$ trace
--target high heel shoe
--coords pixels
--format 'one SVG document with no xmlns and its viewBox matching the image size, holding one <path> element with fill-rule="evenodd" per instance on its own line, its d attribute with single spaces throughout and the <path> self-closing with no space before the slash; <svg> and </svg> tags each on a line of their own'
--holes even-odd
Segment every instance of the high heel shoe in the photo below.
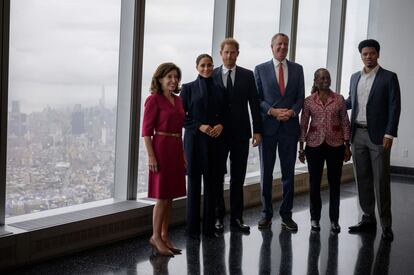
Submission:
<svg viewBox="0 0 414 275">
<path fill-rule="evenodd" d="M 163 242 L 165 243 L 169 250 L 173 252 L 173 254 L 178 255 L 182 254 L 182 250 L 178 248 L 175 248 L 168 239 L 164 240 L 163 238 Z"/>
<path fill-rule="evenodd" d="M 159 255 L 163 256 L 174 257 L 174 253 L 166 246 L 166 248 L 164 249 L 158 247 L 157 244 L 153 238 L 150 238 L 149 243 L 151 245 L 153 254 L 155 256 Z"/>
<path fill-rule="evenodd" d="M 182 254 L 182 250 L 181 249 L 172 247 L 168 247 L 171 252 L 173 252 L 173 254 L 178 255 Z"/>
</svg>

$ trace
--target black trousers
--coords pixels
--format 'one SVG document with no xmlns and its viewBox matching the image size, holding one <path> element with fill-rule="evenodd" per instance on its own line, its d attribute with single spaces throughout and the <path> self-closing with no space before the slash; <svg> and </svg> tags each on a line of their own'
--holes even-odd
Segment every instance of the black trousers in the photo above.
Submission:
<svg viewBox="0 0 414 275">
<path fill-rule="evenodd" d="M 203 208 L 202 231 L 204 235 L 213 235 L 214 231 L 217 187 L 221 180 L 224 168 L 220 161 L 223 154 L 223 146 L 212 139 L 208 144 L 208 148 L 207 165 L 201 169 L 195 169 L 188 176 L 187 199 L 187 232 L 189 235 L 198 236 L 200 233 L 201 186 L 202 186 L 201 180 L 203 177 Z M 193 165 L 198 167 L 200 163 Z"/>
<path fill-rule="evenodd" d="M 244 206 L 243 189 L 246 173 L 249 148 L 249 139 L 240 141 L 228 140 L 225 143 L 225 153 L 224 155 L 225 159 L 230 158 L 230 207 L 231 219 L 242 219 Z M 217 197 L 216 218 L 224 219 L 225 211 L 225 204 L 223 194 L 224 174 L 222 177 L 217 186 Z"/>
<path fill-rule="evenodd" d="M 337 147 L 333 147 L 324 142 L 323 144 L 317 147 L 312 147 L 306 146 L 305 152 L 308 166 L 310 180 L 310 208 L 311 220 L 320 221 L 322 204 L 321 203 L 320 188 L 324 165 L 326 160 L 328 181 L 330 193 L 329 214 L 331 222 L 338 222 L 339 216 L 340 194 L 340 184 L 341 180 L 345 146 L 343 145 Z"/>
</svg>

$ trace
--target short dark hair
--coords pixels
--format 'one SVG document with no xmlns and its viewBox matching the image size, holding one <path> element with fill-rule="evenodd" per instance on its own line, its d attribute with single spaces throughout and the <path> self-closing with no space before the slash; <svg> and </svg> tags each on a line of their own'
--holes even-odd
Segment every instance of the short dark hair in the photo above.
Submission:
<svg viewBox="0 0 414 275">
<path fill-rule="evenodd" d="M 271 45 L 273 45 L 274 40 L 276 40 L 279 36 L 283 37 L 287 37 L 285 38 L 289 39 L 288 35 L 287 35 L 283 33 L 278 33 L 274 35 L 271 40 Z"/>
<path fill-rule="evenodd" d="M 152 78 L 151 85 L 150 90 L 151 88 L 151 93 L 156 93 L 161 94 L 163 93 L 160 81 L 159 80 L 166 76 L 169 73 L 174 70 L 176 70 L 178 75 L 178 79 L 180 82 L 181 78 L 181 71 L 179 67 L 173 63 L 169 62 L 165 63 L 163 63 L 159 65 L 154 74 Z M 177 85 L 177 89 L 173 93 L 178 94 L 180 89 L 179 85 Z"/>
<path fill-rule="evenodd" d="M 224 39 L 221 43 L 220 48 L 221 52 L 223 50 L 225 45 L 231 45 L 235 47 L 238 52 L 239 50 L 239 45 L 238 41 L 233 38 L 229 38 L 231 37 Z"/>
<path fill-rule="evenodd" d="M 196 66 L 198 66 L 200 61 L 204 58 L 209 58 L 213 64 L 213 59 L 209 54 L 203 53 L 205 54 L 200 54 L 196 59 Z"/>
<path fill-rule="evenodd" d="M 368 39 L 361 41 L 358 46 L 358 49 L 361 54 L 363 48 L 368 47 L 370 47 L 375 48 L 378 53 L 380 52 L 380 46 L 379 42 L 373 39 Z"/>
</svg>

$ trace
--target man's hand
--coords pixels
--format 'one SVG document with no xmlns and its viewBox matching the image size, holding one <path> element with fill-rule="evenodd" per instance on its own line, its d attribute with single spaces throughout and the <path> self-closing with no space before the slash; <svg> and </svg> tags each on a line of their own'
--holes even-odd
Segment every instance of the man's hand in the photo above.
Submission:
<svg viewBox="0 0 414 275">
<path fill-rule="evenodd" d="M 252 142 L 252 146 L 254 147 L 258 146 L 261 142 L 261 134 L 257 133 L 254 133 L 253 135 Z"/>
<path fill-rule="evenodd" d="M 285 113 L 288 109 L 282 108 L 273 108 L 273 106 L 270 110 L 270 115 L 279 120 L 280 120 L 279 117 Z"/>
<path fill-rule="evenodd" d="M 385 137 L 383 139 L 383 146 L 385 150 L 390 150 L 392 146 L 393 141 L 394 140 L 389 138 Z"/>
<path fill-rule="evenodd" d="M 290 118 L 294 116 L 294 114 L 293 110 L 287 109 L 286 108 L 286 112 L 285 110 L 279 117 L 279 120 L 282 121 L 286 121 L 290 119 Z"/>
</svg>

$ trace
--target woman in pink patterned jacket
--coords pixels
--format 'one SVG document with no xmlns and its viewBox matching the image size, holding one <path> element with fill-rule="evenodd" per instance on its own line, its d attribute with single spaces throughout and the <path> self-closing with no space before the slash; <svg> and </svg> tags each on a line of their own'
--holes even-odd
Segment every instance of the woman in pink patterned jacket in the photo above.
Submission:
<svg viewBox="0 0 414 275">
<path fill-rule="evenodd" d="M 310 181 L 310 201 L 311 229 L 315 231 L 320 231 L 321 202 L 320 187 L 325 160 L 326 161 L 330 196 L 329 214 L 331 222 L 331 231 L 334 233 L 339 233 L 341 229 L 338 222 L 339 218 L 340 189 L 343 161 L 349 161 L 351 154 L 349 143 L 350 137 L 350 125 L 345 102 L 343 96 L 330 90 L 331 79 L 328 69 L 320 68 L 314 73 L 314 85 L 312 89 L 312 94 L 305 99 L 304 105 L 301 116 L 301 129 L 300 142 L 299 159 L 303 164 L 307 158 Z M 303 149 L 306 142 L 306 149 Z"/>
</svg>

